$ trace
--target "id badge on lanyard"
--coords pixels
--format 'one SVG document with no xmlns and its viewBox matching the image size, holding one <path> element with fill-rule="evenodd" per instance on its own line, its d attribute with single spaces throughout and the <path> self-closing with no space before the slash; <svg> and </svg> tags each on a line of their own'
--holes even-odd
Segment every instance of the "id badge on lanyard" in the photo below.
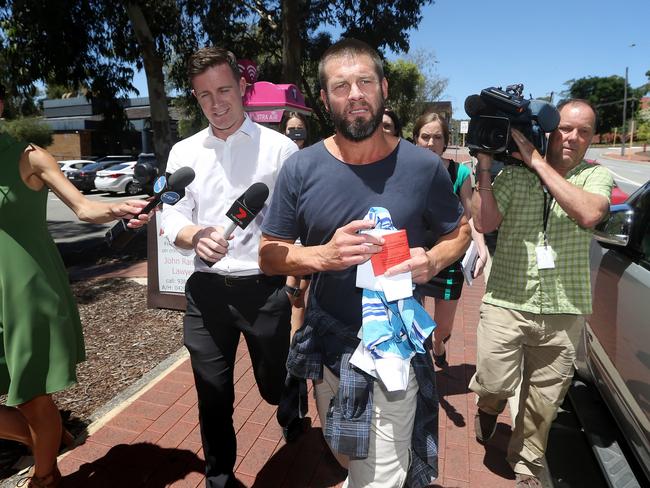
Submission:
<svg viewBox="0 0 650 488">
<path fill-rule="evenodd" d="M 553 196 L 549 196 L 546 186 L 543 186 L 544 194 L 543 225 L 543 245 L 536 247 L 536 252 L 537 266 L 539 270 L 546 269 L 553 269 L 555 266 L 552 247 L 548 243 L 547 232 L 548 222 L 554 198 Z"/>
</svg>

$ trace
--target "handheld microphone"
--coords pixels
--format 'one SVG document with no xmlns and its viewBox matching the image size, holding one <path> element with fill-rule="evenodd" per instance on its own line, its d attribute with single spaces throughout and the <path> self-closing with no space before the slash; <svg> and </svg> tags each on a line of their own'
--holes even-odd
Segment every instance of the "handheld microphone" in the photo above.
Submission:
<svg viewBox="0 0 650 488">
<path fill-rule="evenodd" d="M 195 174 L 192 168 L 188 167 L 182 167 L 168 177 L 162 176 L 157 179 L 154 185 L 154 197 L 134 218 L 148 213 L 162 203 L 173 205 L 177 203 L 185 194 L 185 188 L 193 181 Z M 106 233 L 105 238 L 109 246 L 116 249 L 122 249 L 129 243 L 136 234 L 138 230 L 127 227 L 128 221 L 124 219 L 119 221 Z"/>
<path fill-rule="evenodd" d="M 225 215 L 231 220 L 224 230 L 223 238 L 228 239 L 234 230 L 238 227 L 245 229 L 254 219 L 262 208 L 269 194 L 269 189 L 267 185 L 260 182 L 252 184 L 239 198 L 237 198 Z M 216 263 L 200 258 L 207 266 L 211 267 Z"/>
</svg>

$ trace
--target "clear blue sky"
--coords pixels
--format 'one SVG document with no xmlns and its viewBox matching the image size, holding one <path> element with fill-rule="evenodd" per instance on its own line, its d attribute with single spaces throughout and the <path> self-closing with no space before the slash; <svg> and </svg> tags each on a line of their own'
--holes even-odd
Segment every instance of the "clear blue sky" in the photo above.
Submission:
<svg viewBox="0 0 650 488">
<path fill-rule="evenodd" d="M 524 83 L 526 96 L 541 97 L 554 92 L 556 101 L 567 80 L 590 76 L 625 75 L 625 67 L 629 66 L 629 82 L 634 88 L 646 82 L 645 72 L 650 70 L 650 0 L 607 1 L 603 0 L 549 0 L 541 1 L 519 0 L 484 1 L 480 0 L 438 0 L 432 5 L 425 7 L 419 28 L 410 32 L 411 50 L 423 49 L 433 53 L 438 62 L 435 66 L 439 75 L 450 80 L 442 99 L 452 101 L 455 119 L 467 118 L 463 106 L 466 97 L 490 86 L 503 86 L 518 82 Z M 147 90 L 144 75 L 140 73 L 133 82 L 145 97 Z M 401 55 L 388 54 L 390 60 Z"/>
<path fill-rule="evenodd" d="M 564 84 L 567 80 L 590 76 L 625 75 L 625 67 L 629 66 L 629 82 L 634 88 L 646 82 L 645 72 L 650 70 L 650 1 L 646 0 L 549 0 L 541 1 L 519 0 L 484 1 L 478 0 L 439 0 L 424 9 L 422 21 L 417 31 L 412 31 L 410 37 L 411 49 L 422 48 L 433 51 L 439 62 L 436 66 L 438 73 L 450 81 L 442 99 L 452 101 L 455 118 L 467 118 L 463 106 L 466 97 L 490 86 L 503 86 L 517 82 L 524 83 L 526 96 L 541 97 L 554 92 L 556 102 L 558 92 L 565 90 Z"/>
</svg>

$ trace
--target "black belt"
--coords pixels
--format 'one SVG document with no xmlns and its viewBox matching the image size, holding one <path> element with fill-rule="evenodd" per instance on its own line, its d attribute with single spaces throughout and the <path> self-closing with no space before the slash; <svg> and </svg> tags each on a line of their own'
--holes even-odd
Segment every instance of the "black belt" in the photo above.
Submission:
<svg viewBox="0 0 650 488">
<path fill-rule="evenodd" d="M 210 276 L 210 279 L 214 280 L 219 284 L 228 287 L 245 287 L 263 284 L 279 287 L 283 286 L 286 280 L 284 276 L 269 276 L 264 274 L 260 274 L 244 276 L 236 276 L 222 275 L 214 273 L 203 273 Z"/>
</svg>

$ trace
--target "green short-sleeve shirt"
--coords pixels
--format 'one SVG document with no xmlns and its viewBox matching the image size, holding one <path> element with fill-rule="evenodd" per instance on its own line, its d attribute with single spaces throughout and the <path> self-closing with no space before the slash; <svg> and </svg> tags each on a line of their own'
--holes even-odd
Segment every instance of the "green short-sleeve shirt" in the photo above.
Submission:
<svg viewBox="0 0 650 488">
<path fill-rule="evenodd" d="M 581 227 L 553 200 L 547 228 L 548 245 L 553 249 L 555 268 L 538 270 L 535 247 L 543 245 L 543 221 L 544 193 L 539 176 L 526 167 L 518 166 L 506 166 L 494 181 L 493 189 L 499 210 L 504 217 L 500 226 L 496 250 L 484 302 L 508 308 L 541 314 L 590 314 L 592 309 L 589 263 L 589 247 L 593 231 Z M 612 178 L 607 168 L 582 162 L 567 173 L 565 179 L 588 192 L 605 196 L 609 201 L 613 184 Z"/>
</svg>

